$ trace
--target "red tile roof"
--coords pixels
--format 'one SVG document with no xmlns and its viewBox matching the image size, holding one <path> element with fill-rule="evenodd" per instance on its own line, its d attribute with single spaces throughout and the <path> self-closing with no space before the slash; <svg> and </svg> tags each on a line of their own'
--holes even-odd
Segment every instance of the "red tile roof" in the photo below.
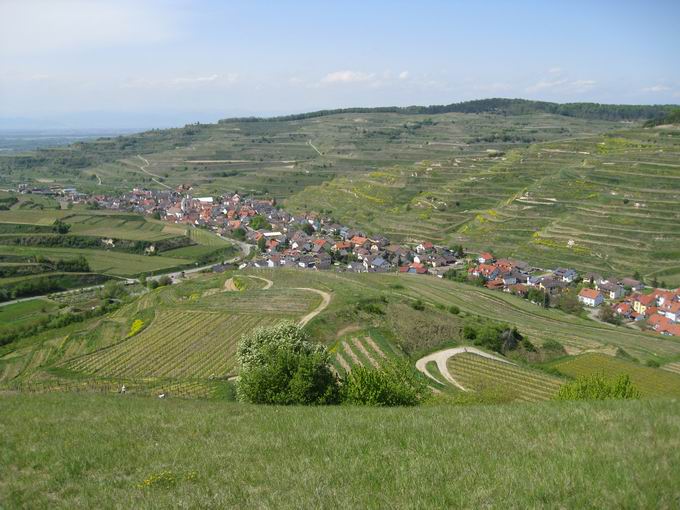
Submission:
<svg viewBox="0 0 680 510">
<path fill-rule="evenodd" d="M 602 296 L 600 292 L 596 290 L 587 288 L 584 288 L 579 292 L 579 296 L 586 298 L 595 300 L 598 296 Z"/>
</svg>

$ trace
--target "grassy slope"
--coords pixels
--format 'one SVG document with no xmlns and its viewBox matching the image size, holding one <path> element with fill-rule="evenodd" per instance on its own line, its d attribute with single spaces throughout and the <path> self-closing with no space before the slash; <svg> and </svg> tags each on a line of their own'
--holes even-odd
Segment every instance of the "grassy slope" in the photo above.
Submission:
<svg viewBox="0 0 680 510">
<path fill-rule="evenodd" d="M 0 499 L 10 507 L 90 508 L 95 507 L 155 508 L 182 507 L 224 508 L 229 507 L 287 508 L 470 507 L 670 508 L 676 505 L 680 494 L 676 478 L 680 465 L 680 402 L 671 400 L 583 403 L 551 403 L 493 406 L 454 407 L 440 406 L 403 409 L 249 407 L 245 405 L 145 398 L 59 395 L 25 397 L 13 395 L 1 397 L 0 427 L 3 444 L 0 454 L 4 475 L 0 480 Z M 135 487 L 146 479 L 167 470 L 181 479 L 173 486 Z M 182 479 L 191 472 L 195 480 Z"/>
</svg>

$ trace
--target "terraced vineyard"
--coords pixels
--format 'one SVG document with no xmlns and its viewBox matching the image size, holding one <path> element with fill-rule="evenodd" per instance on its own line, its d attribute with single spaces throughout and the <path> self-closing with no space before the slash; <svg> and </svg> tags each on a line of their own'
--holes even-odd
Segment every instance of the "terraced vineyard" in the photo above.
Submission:
<svg viewBox="0 0 680 510">
<path fill-rule="evenodd" d="M 69 234 L 85 235 L 118 239 L 157 241 L 170 238 L 175 236 L 164 231 L 164 227 L 162 223 L 151 222 L 140 216 L 105 214 L 84 214 L 80 213 L 65 217 L 62 221 L 68 223 L 71 227 Z"/>
<path fill-rule="evenodd" d="M 662 369 L 675 373 L 679 375 L 680 375 L 680 362 L 672 362 L 674 363 L 669 363 L 662 365 Z"/>
<path fill-rule="evenodd" d="M 199 398 L 204 399 L 216 397 L 222 383 L 218 381 L 198 380 L 156 380 L 112 379 L 98 378 L 81 380 L 77 379 L 63 379 L 32 381 L 18 381 L 0 386 L 0 391 L 19 391 L 29 393 L 71 392 L 80 393 L 119 393 L 124 385 L 127 395 L 154 396 L 162 394 L 174 398 Z"/>
<path fill-rule="evenodd" d="M 464 388 L 479 391 L 483 390 L 498 393 L 510 398 L 525 401 L 549 400 L 555 395 L 560 386 L 565 381 L 540 372 L 490 359 L 470 353 L 461 353 L 450 358 L 447 364 L 450 373 Z"/>
<path fill-rule="evenodd" d="M 331 349 L 333 356 L 333 365 L 338 373 L 342 375 L 351 371 L 353 366 L 363 366 L 369 368 L 378 367 L 392 359 L 398 358 L 403 356 L 394 345 L 380 337 L 380 335 L 371 335 L 370 332 L 366 334 L 352 334 L 338 341 Z"/>
<path fill-rule="evenodd" d="M 108 377 L 166 377 L 171 378 L 224 377 L 234 374 L 236 343 L 242 334 L 260 325 L 276 322 L 269 316 L 248 315 L 220 312 L 211 312 L 192 310 L 163 310 L 158 312 L 154 322 L 137 336 L 92 354 L 67 362 L 65 367 L 82 373 Z"/>
<path fill-rule="evenodd" d="M 553 365 L 556 369 L 565 374 L 574 377 L 601 373 L 608 377 L 614 377 L 625 374 L 629 375 L 632 381 L 639 389 L 644 396 L 680 396 L 680 375 L 671 371 L 647 367 L 628 361 L 597 353 L 586 353 Z"/>
<path fill-rule="evenodd" d="M 671 285 L 680 285 L 680 228 L 677 221 L 680 211 L 680 140 L 676 130 L 647 130 L 623 130 L 611 136 L 576 139 L 535 145 L 513 160 L 508 157 L 506 173 L 515 176 L 519 185 L 516 193 L 508 194 L 487 211 L 482 211 L 458 231 L 462 238 L 479 246 L 488 246 L 502 254 L 528 259 L 533 263 L 548 266 L 575 266 L 583 270 L 594 270 L 617 274 L 632 274 L 636 271 L 650 279 L 655 276 Z"/>
</svg>

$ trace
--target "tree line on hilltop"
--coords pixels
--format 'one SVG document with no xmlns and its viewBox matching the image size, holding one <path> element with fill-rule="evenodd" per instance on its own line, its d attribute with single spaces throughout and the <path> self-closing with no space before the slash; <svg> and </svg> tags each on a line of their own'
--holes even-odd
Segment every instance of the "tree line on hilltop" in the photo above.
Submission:
<svg viewBox="0 0 680 510">
<path fill-rule="evenodd" d="M 261 117 L 229 118 L 218 121 L 218 123 L 235 122 L 284 121 L 302 120 L 339 114 L 365 114 L 374 113 L 423 114 L 464 113 L 491 113 L 507 115 L 517 115 L 535 113 L 548 113 L 572 117 L 596 120 L 626 121 L 663 118 L 677 106 L 671 105 L 632 105 L 588 103 L 558 103 L 520 99 L 492 98 L 440 105 L 399 107 L 395 106 L 369 108 L 365 107 L 332 109 L 267 118 Z"/>
</svg>

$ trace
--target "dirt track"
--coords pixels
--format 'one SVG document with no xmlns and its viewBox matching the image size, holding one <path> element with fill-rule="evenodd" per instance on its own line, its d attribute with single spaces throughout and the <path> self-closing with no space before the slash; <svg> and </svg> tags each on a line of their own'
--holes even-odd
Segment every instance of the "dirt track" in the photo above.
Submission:
<svg viewBox="0 0 680 510">
<path fill-rule="evenodd" d="M 432 361 L 436 362 L 439 371 L 446 380 L 463 391 L 467 391 L 449 372 L 447 364 L 448 359 L 462 353 L 472 353 L 486 358 L 513 365 L 515 364 L 500 357 L 485 352 L 473 347 L 457 347 L 435 352 L 419 359 L 416 363 L 416 368 L 426 376 L 439 384 L 445 384 L 431 374 L 426 367 L 427 363 Z"/>
<path fill-rule="evenodd" d="M 320 305 L 314 310 L 301 318 L 300 323 L 299 321 L 300 326 L 304 326 L 325 309 L 330 304 L 331 298 L 331 294 L 327 292 L 316 289 L 310 288 L 295 288 L 295 290 L 300 290 L 313 292 L 318 294 L 322 297 L 322 301 Z"/>
</svg>

